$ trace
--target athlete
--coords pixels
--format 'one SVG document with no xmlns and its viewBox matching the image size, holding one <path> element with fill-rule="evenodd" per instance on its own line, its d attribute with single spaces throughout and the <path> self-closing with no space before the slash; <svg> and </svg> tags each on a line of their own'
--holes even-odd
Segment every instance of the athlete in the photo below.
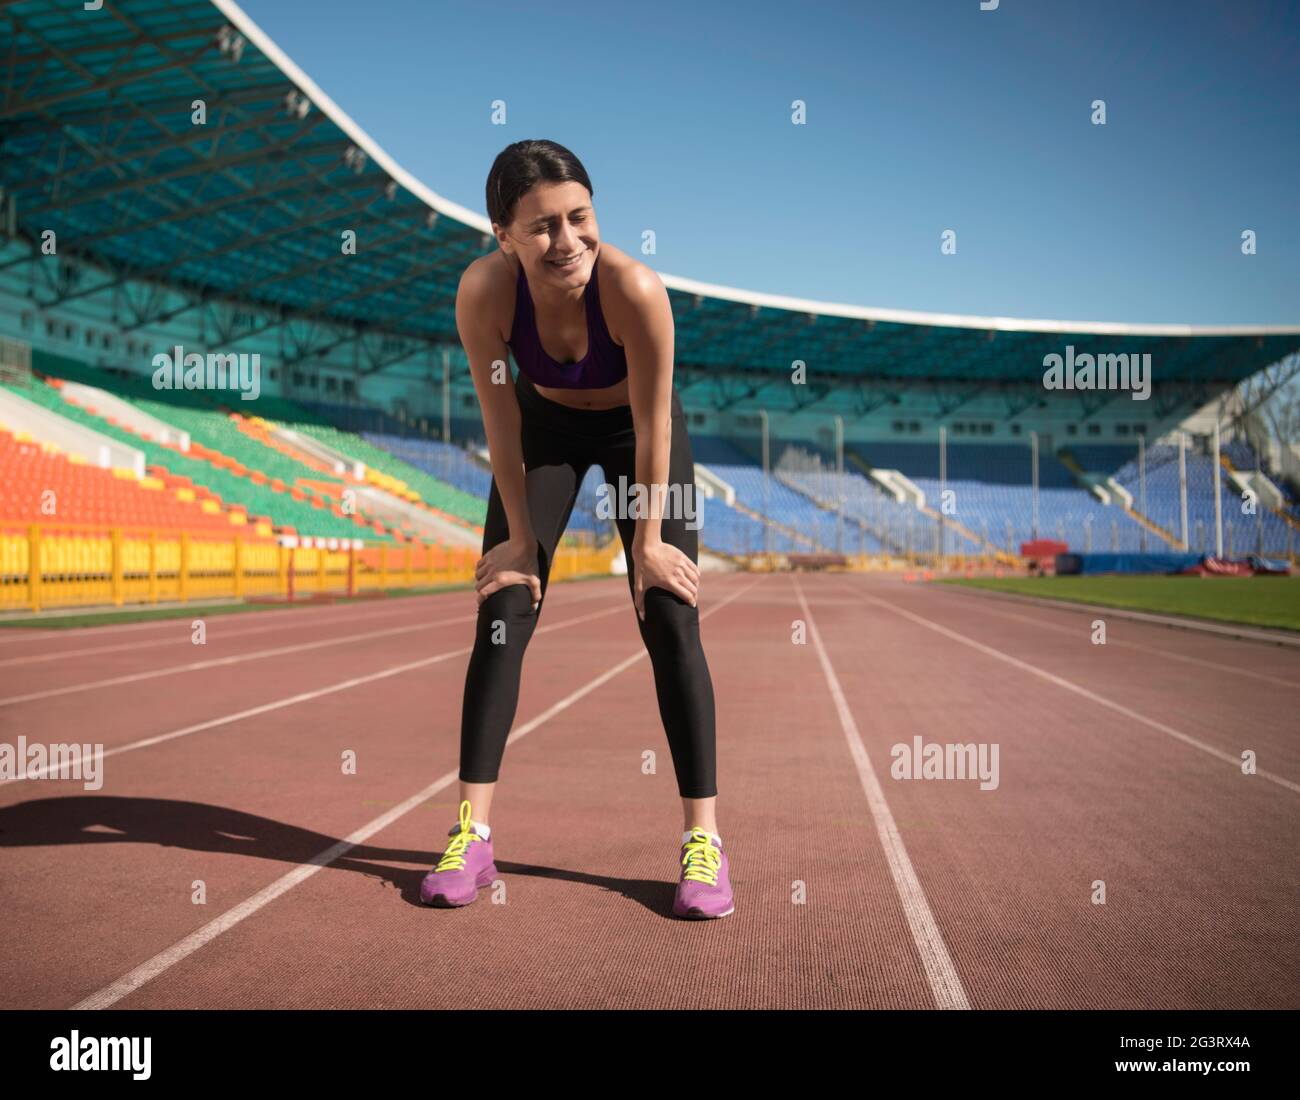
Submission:
<svg viewBox="0 0 1300 1100">
<path fill-rule="evenodd" d="M 504 748 L 516 711 L 523 657 L 544 603 L 552 560 L 589 466 L 599 464 L 616 501 L 618 485 L 647 487 L 648 516 L 632 507 L 616 510 L 639 631 L 651 659 L 660 716 L 669 743 L 685 818 L 673 915 L 686 918 L 718 918 L 734 912 L 728 865 L 716 823 L 715 707 L 712 683 L 701 642 L 697 603 L 700 584 L 694 467 L 683 409 L 673 385 L 674 322 L 666 289 L 656 272 L 600 239 L 587 172 L 572 152 L 551 141 L 530 140 L 511 144 L 497 156 L 487 179 L 487 206 L 499 249 L 470 263 L 459 283 L 455 317 L 481 407 L 493 471 L 481 558 L 476 566 L 477 628 L 463 695 L 459 775 L 460 813 L 444 855 L 422 881 L 421 901 L 438 906 L 468 905 L 495 876 L 489 816 Z M 517 378 L 507 368 L 507 348 L 518 366 Z"/>
</svg>

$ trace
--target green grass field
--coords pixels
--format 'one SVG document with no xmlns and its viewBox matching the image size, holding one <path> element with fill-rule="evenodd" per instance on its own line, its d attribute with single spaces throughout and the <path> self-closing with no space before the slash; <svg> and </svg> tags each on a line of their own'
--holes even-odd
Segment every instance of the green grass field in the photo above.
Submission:
<svg viewBox="0 0 1300 1100">
<path fill-rule="evenodd" d="M 1277 577 L 1113 576 L 1041 577 L 945 579 L 943 583 L 1103 606 L 1300 631 L 1300 577 Z"/>
</svg>

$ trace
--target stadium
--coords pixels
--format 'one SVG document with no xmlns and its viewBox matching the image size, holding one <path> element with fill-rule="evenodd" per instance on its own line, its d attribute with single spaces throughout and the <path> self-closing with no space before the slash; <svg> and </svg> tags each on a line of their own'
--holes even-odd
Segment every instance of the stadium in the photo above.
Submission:
<svg viewBox="0 0 1300 1100">
<path fill-rule="evenodd" d="M 499 829 L 515 843 L 500 865 L 511 903 L 429 914 L 413 898 L 450 815 L 473 586 L 492 481 L 490 453 L 454 310 L 461 272 L 495 247 L 490 221 L 407 172 L 230 0 L 120 0 L 95 13 L 51 0 L 0 2 L 7 93 L 0 121 L 0 703 L 6 741 L 103 743 L 103 786 L 82 791 L 44 756 L 0 780 L 0 844 L 6 909 L 25 915 L 2 960 L 5 1008 L 1295 1008 L 1296 688 L 1300 681 L 1300 605 L 1290 573 L 1300 548 L 1300 451 L 1271 437 L 1258 408 L 1300 372 L 1300 326 L 1129 323 L 927 313 L 780 296 L 661 272 L 675 322 L 674 384 L 687 413 L 700 501 L 701 608 L 718 695 L 728 844 L 746 853 L 737 917 L 685 938 L 663 917 L 669 865 L 623 836 L 572 851 L 599 820 L 653 832 L 674 797 L 667 767 L 647 777 L 636 764 L 662 740 L 628 601 L 623 544 L 598 505 L 604 473 L 590 469 L 554 562 L 551 620 L 530 652 Z M 1002 745 L 1000 785 L 891 779 L 891 746 L 929 741 Z M 496 926 L 492 962 L 449 969 L 440 985 L 405 981 L 402 967 L 455 940 L 444 917 Z M 819 828 L 827 849 L 802 862 L 778 839 L 796 816 Z M 551 795 L 600 778 L 599 792 L 559 806 Z M 582 894 L 582 909 L 560 925 L 544 917 Z M 787 904 L 793 880 L 808 883 L 815 905 Z M 684 987 L 673 974 L 690 965 L 713 977 Z M 1104 915 L 1089 892 L 1097 879 L 1113 891 Z M 789 648 L 793 620 L 807 628 L 807 645 Z"/>
</svg>

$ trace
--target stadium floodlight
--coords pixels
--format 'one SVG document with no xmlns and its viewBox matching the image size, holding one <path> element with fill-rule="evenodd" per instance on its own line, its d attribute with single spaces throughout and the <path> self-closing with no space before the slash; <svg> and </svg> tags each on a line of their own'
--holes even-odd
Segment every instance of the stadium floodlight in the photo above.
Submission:
<svg viewBox="0 0 1300 1100">
<path fill-rule="evenodd" d="M 396 197 L 397 189 L 396 181 L 390 179 L 385 186 L 384 190 L 385 198 L 391 202 Z"/>
<path fill-rule="evenodd" d="M 355 174 L 360 175 L 364 170 L 368 157 L 365 151 L 358 146 L 350 144 L 344 154 L 344 161 L 348 166 L 352 167 Z"/>
<path fill-rule="evenodd" d="M 233 26 L 226 24 L 217 31 L 217 41 L 221 53 L 228 56 L 232 62 L 236 63 L 240 61 L 246 42 L 245 38 Z"/>
<path fill-rule="evenodd" d="M 285 113 L 291 117 L 304 118 L 311 110 L 311 100 L 296 88 L 291 88 L 286 94 L 284 101 Z"/>
</svg>

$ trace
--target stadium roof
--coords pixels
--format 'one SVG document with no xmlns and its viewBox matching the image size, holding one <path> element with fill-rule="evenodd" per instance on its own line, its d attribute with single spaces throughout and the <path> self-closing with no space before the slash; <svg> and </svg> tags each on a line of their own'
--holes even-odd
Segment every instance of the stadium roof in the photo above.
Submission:
<svg viewBox="0 0 1300 1100">
<path fill-rule="evenodd" d="M 370 333 L 406 338 L 395 355 L 370 364 L 371 371 L 400 363 L 434 344 L 457 346 L 453 295 L 465 265 L 495 246 L 486 217 L 443 198 L 403 169 L 229 0 L 112 0 L 95 12 L 62 0 L 0 0 L 0 46 L 8 57 L 0 130 L 0 185 L 15 202 L 17 230 L 31 250 L 6 266 L 31 262 L 44 229 L 56 231 L 61 254 L 90 261 L 108 274 L 49 286 L 44 306 L 143 282 L 182 290 L 188 304 L 144 307 L 132 328 L 161 323 L 206 301 L 250 302 L 273 318 L 243 338 L 298 319 L 341 328 L 288 358 L 303 361 Z M 1267 327 L 1122 324 L 965 316 L 870 308 L 765 294 L 663 274 L 676 318 L 677 370 L 743 391 L 799 359 L 820 380 L 1003 384 L 1041 383 L 1044 357 L 1072 343 L 1093 353 L 1151 352 L 1155 383 L 1223 384 L 1238 381 L 1300 349 L 1300 325 Z M 340 232 L 357 230 L 358 254 L 340 255 Z M 192 102 L 206 102 L 206 125 L 192 124 Z"/>
</svg>

